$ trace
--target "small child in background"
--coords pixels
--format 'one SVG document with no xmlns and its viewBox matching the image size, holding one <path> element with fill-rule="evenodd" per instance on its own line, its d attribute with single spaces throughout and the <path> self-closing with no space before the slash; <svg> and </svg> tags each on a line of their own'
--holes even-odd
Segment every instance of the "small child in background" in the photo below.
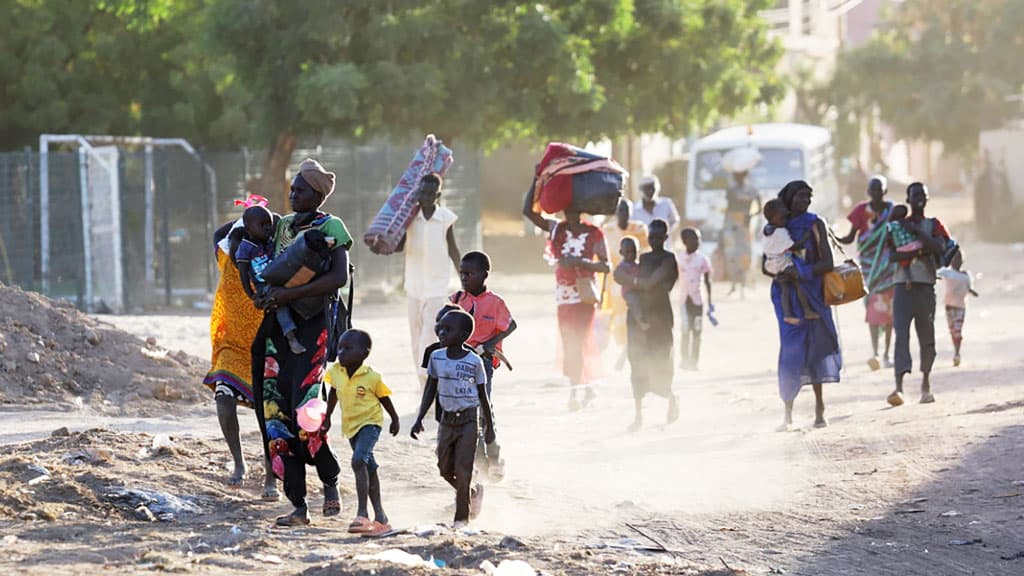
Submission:
<svg viewBox="0 0 1024 576">
<path fill-rule="evenodd" d="M 443 316 L 437 326 L 437 334 L 443 348 L 433 352 L 430 357 L 427 380 L 416 421 L 411 430 L 411 437 L 416 440 L 423 431 L 423 419 L 437 397 L 440 401 L 441 411 L 437 445 L 438 467 L 441 475 L 456 491 L 456 506 L 454 526 L 457 530 L 466 527 L 470 519 L 478 515 L 482 507 L 483 484 L 472 485 L 478 433 L 478 421 L 483 422 L 485 443 L 492 444 L 496 441 L 493 419 L 486 390 L 486 375 L 482 359 L 464 345 L 474 331 L 473 317 L 465 311 L 453 310 Z"/>
<path fill-rule="evenodd" d="M 639 265 L 638 261 L 639 244 L 637 238 L 630 236 L 625 236 L 620 240 L 619 253 L 622 259 L 612 274 L 617 278 L 621 277 L 624 281 L 620 283 L 623 299 L 639 325 L 643 328 L 647 326 L 643 316 L 642 307 L 640 303 L 640 295 L 633 286 L 635 280 L 639 274 Z"/>
<path fill-rule="evenodd" d="M 769 274 L 773 275 L 780 288 L 784 322 L 793 325 L 799 324 L 801 319 L 793 314 L 789 291 L 795 290 L 805 319 L 817 319 L 821 317 L 809 306 L 805 294 L 798 281 L 794 279 L 796 275 L 794 260 L 799 257 L 795 250 L 801 249 L 806 238 L 802 238 L 799 243 L 794 242 L 786 228 L 786 224 L 789 214 L 788 209 L 780 199 L 772 199 L 765 203 L 763 212 L 768 223 L 765 227 L 762 245 L 765 258 L 764 267 Z"/>
<path fill-rule="evenodd" d="M 894 206 L 890 214 L 889 221 L 887 225 L 888 231 L 892 238 L 893 244 L 897 252 L 906 253 L 912 253 L 923 249 L 923 245 L 916 235 L 906 230 L 900 222 L 908 217 L 909 211 L 906 205 L 900 204 Z"/>
<path fill-rule="evenodd" d="M 702 279 L 706 289 L 709 319 L 714 323 L 710 275 L 712 271 L 710 261 L 707 256 L 698 252 L 701 242 L 701 233 L 697 228 L 688 227 L 681 231 L 680 236 L 685 248 L 677 257 L 683 300 L 681 314 L 682 321 L 681 355 L 680 366 L 685 369 L 696 370 L 698 365 L 701 346 L 703 303 L 701 292 Z"/>
<path fill-rule="evenodd" d="M 503 299 L 487 288 L 486 283 L 491 267 L 491 261 L 487 253 L 472 251 L 462 256 L 459 267 L 459 274 L 462 290 L 452 295 L 450 301 L 473 316 L 475 328 L 466 344 L 483 359 L 487 380 L 487 396 L 493 402 L 493 372 L 504 361 L 508 367 L 508 362 L 502 351 L 502 342 L 518 327 Z M 482 471 L 493 480 L 500 481 L 504 475 L 504 461 L 500 457 L 500 446 L 496 444 L 486 444 L 481 436 L 478 442 L 477 459 Z"/>
<path fill-rule="evenodd" d="M 248 296 L 253 299 L 267 291 L 269 286 L 262 277 L 262 273 L 272 261 L 274 252 L 273 236 L 274 232 L 273 216 L 266 207 L 257 205 L 247 208 L 243 214 L 244 236 L 234 255 L 243 288 Z M 275 311 L 276 319 L 287 339 L 291 353 L 302 354 L 307 351 L 295 336 L 296 326 L 289 307 L 286 305 L 277 307 Z"/>
<path fill-rule="evenodd" d="M 945 280 L 945 306 L 947 323 L 954 346 L 953 366 L 958 367 L 961 362 L 961 355 L 962 331 L 966 313 L 966 298 L 968 294 L 979 297 L 978 293 L 973 289 L 973 278 L 970 272 L 961 270 L 963 262 L 962 249 L 953 255 L 949 267 L 938 270 L 937 276 Z"/>
<path fill-rule="evenodd" d="M 393 530 L 382 507 L 377 463 L 374 457 L 373 450 L 379 439 L 383 423 L 383 411 L 387 411 L 391 421 L 389 431 L 393 437 L 400 431 L 399 418 L 390 397 L 391 391 L 384 383 L 380 374 L 364 362 L 372 349 L 372 339 L 367 332 L 351 328 L 340 337 L 337 362 L 328 367 L 324 381 L 332 387 L 325 418 L 325 430 L 329 428 L 331 414 L 337 404 L 341 405 L 342 432 L 348 440 L 353 451 L 351 465 L 355 477 L 358 509 L 356 517 L 348 527 L 348 533 L 380 536 Z M 369 520 L 367 509 L 367 498 L 374 508 L 374 521 Z"/>
</svg>

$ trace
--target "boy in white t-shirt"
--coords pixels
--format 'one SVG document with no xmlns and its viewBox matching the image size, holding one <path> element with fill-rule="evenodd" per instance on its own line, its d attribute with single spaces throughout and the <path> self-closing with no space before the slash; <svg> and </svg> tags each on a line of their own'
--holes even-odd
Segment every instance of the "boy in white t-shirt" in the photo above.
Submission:
<svg viewBox="0 0 1024 576">
<path fill-rule="evenodd" d="M 765 227 L 762 245 L 765 258 L 764 269 L 774 277 L 780 288 L 784 322 L 794 325 L 801 323 L 801 319 L 793 314 L 789 290 L 795 289 L 805 319 L 817 319 L 821 317 L 809 306 L 799 281 L 795 279 L 794 252 L 797 246 L 786 228 L 786 224 L 789 214 L 788 209 L 780 199 L 773 199 L 765 203 L 763 212 L 768 223 Z M 802 238 L 800 242 L 801 247 L 806 239 Z"/>
<path fill-rule="evenodd" d="M 958 367 L 961 361 L 960 352 L 962 340 L 962 331 L 966 313 L 966 298 L 968 294 L 978 297 L 980 295 L 973 289 L 973 279 L 970 272 L 961 270 L 963 260 L 962 251 L 957 251 L 951 260 L 949 268 L 940 269 L 937 273 L 937 277 L 945 279 L 945 304 L 947 323 L 954 346 L 954 356 L 953 363 L 954 367 Z"/>
<path fill-rule="evenodd" d="M 699 360 L 701 344 L 703 305 L 701 290 L 702 279 L 706 290 L 709 313 L 713 310 L 710 275 L 712 271 L 710 261 L 705 255 L 698 252 L 701 242 L 701 232 L 697 229 L 688 227 L 681 231 L 680 236 L 685 248 L 677 257 L 682 295 L 682 308 L 680 316 L 682 318 L 681 355 L 680 366 L 685 369 L 696 370 Z"/>
<path fill-rule="evenodd" d="M 416 192 L 420 209 L 408 228 L 399 248 L 405 252 L 405 288 L 408 304 L 408 317 L 411 348 L 418 372 L 421 388 L 426 383 L 426 371 L 419 367 L 420 353 L 435 340 L 434 327 L 436 313 L 446 304 L 451 271 L 458 268 L 461 256 L 454 237 L 454 224 L 458 217 L 454 212 L 438 204 L 443 186 L 443 179 L 439 174 L 433 173 L 423 177 Z"/>
</svg>

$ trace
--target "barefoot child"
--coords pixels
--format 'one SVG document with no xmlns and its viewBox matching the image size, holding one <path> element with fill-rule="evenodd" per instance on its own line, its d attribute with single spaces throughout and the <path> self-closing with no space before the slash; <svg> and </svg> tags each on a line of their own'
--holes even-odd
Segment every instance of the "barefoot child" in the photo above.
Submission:
<svg viewBox="0 0 1024 576">
<path fill-rule="evenodd" d="M 707 294 L 707 302 L 710 316 L 714 309 L 711 296 L 711 266 L 708 257 L 698 252 L 701 242 L 701 232 L 695 228 L 684 228 L 679 234 L 686 250 L 678 256 L 679 274 L 683 281 L 681 287 L 683 292 L 681 354 L 681 366 L 685 369 L 696 370 L 699 360 L 701 345 L 703 302 L 701 294 L 701 286 L 702 278 Z"/>
<path fill-rule="evenodd" d="M 235 253 L 235 259 L 243 288 L 249 297 L 253 299 L 265 293 L 270 288 L 261 275 L 271 262 L 274 251 L 273 237 L 274 233 L 273 216 L 267 208 L 258 205 L 247 208 L 243 214 L 244 236 Z M 293 354 L 304 354 L 306 350 L 296 337 L 296 326 L 288 306 L 279 306 L 274 313 Z"/>
<path fill-rule="evenodd" d="M 764 215 L 768 223 L 765 227 L 762 245 L 765 257 L 765 269 L 775 277 L 781 290 L 781 298 L 784 322 L 794 325 L 800 324 L 801 319 L 792 313 L 789 290 L 796 290 L 798 300 L 803 311 L 805 319 L 817 319 L 821 317 L 812 310 L 798 282 L 788 280 L 789 275 L 782 272 L 792 269 L 795 274 L 794 260 L 797 256 L 794 252 L 794 248 L 802 245 L 806 239 L 801 239 L 799 243 L 794 242 L 786 228 L 786 224 L 789 214 L 784 204 L 778 198 L 767 201 L 764 207 Z"/>
<path fill-rule="evenodd" d="M 487 381 L 486 387 L 488 398 L 493 399 L 492 388 L 494 370 L 499 366 L 503 357 L 502 342 L 518 327 L 502 298 L 489 290 L 485 284 L 492 266 L 488 254 L 473 250 L 462 257 L 459 268 L 459 276 L 463 290 L 452 295 L 450 301 L 473 316 L 475 328 L 467 343 L 483 360 Z M 477 454 L 481 470 L 495 481 L 500 480 L 504 474 L 504 462 L 500 457 L 500 447 L 496 444 L 485 444 L 482 437 L 478 441 Z"/>
<path fill-rule="evenodd" d="M 373 450 L 379 438 L 383 423 L 383 411 L 387 411 L 391 421 L 389 431 L 393 437 L 398 434 L 400 427 L 399 419 L 390 397 L 391 391 L 384 383 L 380 374 L 364 363 L 372 348 L 372 340 L 369 334 L 362 330 L 350 329 L 341 336 L 337 362 L 329 367 L 324 381 L 331 386 L 324 426 L 329 429 L 331 415 L 336 404 L 341 404 L 342 432 L 349 441 L 353 451 L 351 465 L 355 477 L 358 509 L 356 517 L 349 526 L 348 533 L 380 535 L 392 530 L 382 506 L 377 462 L 374 457 Z M 367 498 L 374 508 L 374 521 L 369 520 L 367 509 Z"/>
<path fill-rule="evenodd" d="M 640 294 L 633 286 L 639 274 L 638 254 L 639 250 L 637 239 L 631 236 L 621 238 L 619 249 L 621 260 L 613 272 L 613 276 L 621 286 L 621 292 L 623 299 L 626 303 L 628 311 L 641 326 L 647 325 L 643 318 L 643 313 L 640 303 Z"/>
<path fill-rule="evenodd" d="M 961 361 L 960 352 L 962 340 L 962 331 L 966 313 L 966 298 L 968 294 L 979 297 L 978 293 L 973 289 L 973 279 L 970 272 L 961 270 L 963 261 L 962 250 L 953 255 L 949 268 L 944 268 L 938 271 L 937 276 L 945 280 L 945 306 L 947 322 L 954 346 L 954 354 L 953 363 L 954 367 L 958 367 Z"/>
<path fill-rule="evenodd" d="M 411 436 L 415 439 L 424 429 L 422 420 L 438 396 L 441 409 L 437 448 L 438 467 L 441 475 L 456 491 L 455 529 L 465 527 L 471 518 L 478 515 L 482 504 L 483 486 L 479 483 L 471 488 L 478 432 L 478 413 L 482 412 L 482 422 L 485 429 L 485 443 L 492 444 L 496 439 L 486 386 L 487 381 L 483 363 L 479 356 L 463 346 L 474 330 L 473 317 L 463 310 L 453 310 L 444 315 L 438 324 L 437 333 L 443 348 L 432 353 L 429 364 L 427 380 L 416 421 L 411 430 Z"/>
</svg>

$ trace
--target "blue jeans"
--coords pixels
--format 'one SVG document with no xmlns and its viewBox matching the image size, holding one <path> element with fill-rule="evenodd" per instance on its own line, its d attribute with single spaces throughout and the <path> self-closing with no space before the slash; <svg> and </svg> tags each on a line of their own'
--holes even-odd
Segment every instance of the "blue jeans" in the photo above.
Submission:
<svg viewBox="0 0 1024 576">
<path fill-rule="evenodd" d="M 379 439 L 381 431 L 381 427 L 376 425 L 364 425 L 353 437 L 349 439 L 350 445 L 353 451 L 352 458 L 352 463 L 361 462 L 365 463 L 369 472 L 379 469 L 372 452 Z"/>
</svg>

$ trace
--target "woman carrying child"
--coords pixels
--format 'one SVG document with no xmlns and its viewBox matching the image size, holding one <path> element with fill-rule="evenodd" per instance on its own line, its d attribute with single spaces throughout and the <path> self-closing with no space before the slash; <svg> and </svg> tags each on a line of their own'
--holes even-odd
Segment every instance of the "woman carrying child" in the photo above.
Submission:
<svg viewBox="0 0 1024 576">
<path fill-rule="evenodd" d="M 563 351 L 563 373 L 569 378 L 571 386 L 569 405 L 571 412 L 582 407 L 576 398 L 577 388 L 584 387 L 583 405 L 588 404 L 595 395 L 589 384 L 601 359 L 592 335 L 592 327 L 600 288 L 596 288 L 596 274 L 609 272 L 607 249 L 601 229 L 582 220 L 581 213 L 567 210 L 563 221 L 545 218 L 533 205 L 533 190 L 525 194 L 523 215 L 537 227 L 548 234 L 550 255 L 557 263 L 555 271 L 557 312 Z M 589 285 L 589 294 L 580 291 L 581 285 L 585 288 Z"/>
<path fill-rule="evenodd" d="M 820 217 L 808 211 L 812 198 L 812 188 L 803 180 L 789 182 L 779 193 L 778 198 L 789 212 L 786 228 L 791 238 L 804 239 L 804 259 L 794 259 L 793 266 L 779 274 L 799 283 L 809 307 L 820 318 L 812 319 L 806 317 L 795 325 L 786 321 L 782 303 L 782 290 L 778 279 L 773 279 L 771 293 L 780 333 L 780 350 L 778 366 L 778 382 L 780 395 L 785 405 L 784 423 L 779 430 L 789 430 L 792 425 L 792 407 L 801 387 L 808 384 L 812 385 L 815 395 L 815 428 L 827 427 L 822 390 L 822 383 L 839 382 L 842 363 L 837 333 L 829 307 L 824 302 L 822 276 L 833 269 L 833 262 L 826 225 Z M 799 304 L 795 290 L 790 292 L 789 306 L 794 310 Z M 765 275 L 771 276 L 762 266 Z"/>
<path fill-rule="evenodd" d="M 232 257 L 242 236 L 242 218 L 223 225 L 214 233 L 214 246 L 219 274 L 210 320 L 210 334 L 212 354 L 211 367 L 203 382 L 214 394 L 219 425 L 233 459 L 234 469 L 227 481 L 228 486 L 242 486 L 247 469 L 241 447 L 238 405 L 248 408 L 253 408 L 253 389 L 251 383 L 251 345 L 263 319 L 262 311 L 254 307 L 243 287 Z M 280 497 L 269 461 L 265 461 L 265 473 L 262 497 L 263 501 L 277 501 Z M 265 198 L 252 196 L 244 201 L 238 200 L 236 204 L 248 207 L 266 204 Z"/>
<path fill-rule="evenodd" d="M 294 507 L 293 513 L 277 518 L 277 524 L 283 526 L 305 525 L 310 522 L 306 498 L 305 465 L 314 464 L 324 488 L 323 512 L 325 516 L 338 515 L 341 509 L 337 486 L 339 465 L 323 431 L 307 432 L 297 425 L 297 410 L 311 399 L 322 397 L 328 335 L 327 303 L 348 280 L 348 250 L 351 245 L 351 238 L 341 219 L 319 210 L 334 188 L 335 174 L 327 171 L 316 161 L 308 159 L 301 164 L 291 185 L 289 200 L 294 212 L 280 219 L 275 230 L 275 258 L 308 230 L 319 230 L 334 241 L 330 269 L 303 285 L 288 288 L 272 287 L 255 299 L 256 306 L 268 311 L 303 300 L 317 305 L 302 308 L 306 315 L 298 313 L 293 305 L 296 338 L 307 350 L 300 354 L 293 353 L 274 314 L 267 313 L 253 344 L 253 383 L 258 416 L 266 453 L 277 475 L 283 479 L 285 494 Z"/>
</svg>

